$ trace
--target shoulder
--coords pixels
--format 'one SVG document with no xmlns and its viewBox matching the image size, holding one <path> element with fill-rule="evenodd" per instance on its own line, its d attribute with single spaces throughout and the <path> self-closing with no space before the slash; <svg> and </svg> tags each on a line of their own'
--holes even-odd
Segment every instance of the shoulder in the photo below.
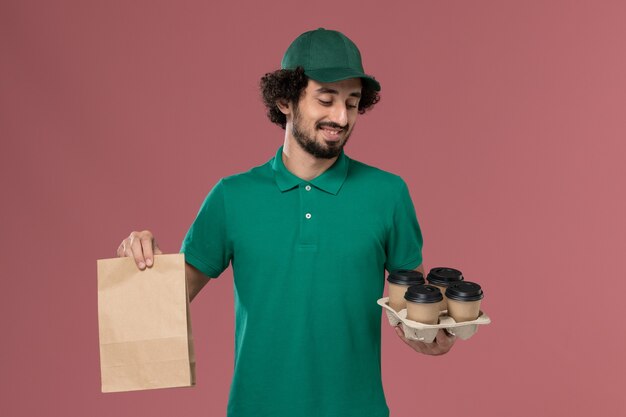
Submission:
<svg viewBox="0 0 626 417">
<path fill-rule="evenodd" d="M 238 173 L 224 177 L 219 181 L 218 185 L 230 191 L 236 191 L 242 189 L 246 189 L 250 187 L 257 187 L 266 184 L 271 184 L 274 177 L 271 165 L 271 160 L 261 165 L 256 166 L 247 171 Z"/>
<path fill-rule="evenodd" d="M 385 187 L 395 191 L 399 189 L 406 188 L 406 182 L 398 175 L 364 163 L 350 158 L 349 158 L 349 165 L 348 180 L 361 183 L 365 185 Z"/>
</svg>

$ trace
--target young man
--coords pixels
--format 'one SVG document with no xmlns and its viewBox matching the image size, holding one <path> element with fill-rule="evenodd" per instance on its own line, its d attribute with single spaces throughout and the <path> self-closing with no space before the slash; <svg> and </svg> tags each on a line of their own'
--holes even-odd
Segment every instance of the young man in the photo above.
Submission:
<svg viewBox="0 0 626 417">
<path fill-rule="evenodd" d="M 360 54 L 355 44 L 339 32 L 321 29 L 301 34 L 286 51 L 279 71 L 264 75 L 260 84 L 270 120 L 285 129 L 284 144 L 268 162 L 249 171 L 220 180 L 206 198 L 180 249 L 185 255 L 190 299 L 212 278 L 218 277 L 232 262 L 235 293 L 235 366 L 228 408 L 229 417 L 335 416 L 382 417 L 389 415 L 382 387 L 380 363 L 381 310 L 375 301 L 383 295 L 385 270 L 412 269 L 422 270 L 422 238 L 406 183 L 399 177 L 348 158 L 343 151 L 359 115 L 378 102 L 379 83 L 363 71 Z M 133 232 L 118 248 L 118 256 L 134 256 L 140 270 L 153 264 L 153 253 L 160 253 L 151 232 Z M 427 354 L 447 353 L 455 339 L 441 332 L 432 344 L 405 340 L 400 328 L 397 334 L 416 351 Z"/>
</svg>

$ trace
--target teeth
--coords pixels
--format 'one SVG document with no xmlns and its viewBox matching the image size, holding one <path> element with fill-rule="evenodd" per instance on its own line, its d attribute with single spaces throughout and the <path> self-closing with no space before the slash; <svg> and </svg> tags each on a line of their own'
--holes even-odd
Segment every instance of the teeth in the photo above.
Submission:
<svg viewBox="0 0 626 417">
<path fill-rule="evenodd" d="M 334 129 L 327 127 L 322 127 L 321 129 L 328 133 L 330 135 L 334 136 L 338 136 L 342 131 L 341 129 L 337 130 L 338 129 Z"/>
</svg>

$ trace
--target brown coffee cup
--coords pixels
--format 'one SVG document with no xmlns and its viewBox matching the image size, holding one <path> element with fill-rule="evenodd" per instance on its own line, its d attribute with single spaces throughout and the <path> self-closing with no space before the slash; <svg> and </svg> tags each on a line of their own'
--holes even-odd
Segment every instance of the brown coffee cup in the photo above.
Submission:
<svg viewBox="0 0 626 417">
<path fill-rule="evenodd" d="M 446 290 L 449 285 L 463 280 L 462 272 L 456 269 L 445 267 L 436 267 L 431 269 L 427 276 L 428 284 L 438 287 L 444 296 L 440 306 L 440 310 L 447 310 L 447 298 L 445 295 Z"/>
<path fill-rule="evenodd" d="M 443 296 L 437 287 L 429 285 L 415 285 L 409 287 L 405 294 L 407 313 L 407 319 L 425 324 L 438 324 L 440 311 L 439 304 L 443 298 Z"/>
<path fill-rule="evenodd" d="M 408 288 L 412 285 L 424 284 L 425 282 L 424 278 L 421 272 L 412 270 L 399 270 L 391 273 L 387 279 L 389 283 L 389 300 L 388 304 L 394 311 L 398 312 L 406 307 L 406 302 L 404 296 Z"/>
<path fill-rule="evenodd" d="M 480 314 L 480 305 L 484 295 L 480 285 L 473 282 L 463 281 L 449 285 L 445 294 L 448 300 L 448 315 L 453 318 L 456 322 L 463 322 L 476 320 Z"/>
</svg>

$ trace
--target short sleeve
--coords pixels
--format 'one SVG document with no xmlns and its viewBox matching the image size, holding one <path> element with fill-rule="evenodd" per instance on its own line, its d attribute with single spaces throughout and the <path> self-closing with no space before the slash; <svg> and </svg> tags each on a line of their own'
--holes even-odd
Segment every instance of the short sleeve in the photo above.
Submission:
<svg viewBox="0 0 626 417">
<path fill-rule="evenodd" d="M 224 184 L 220 180 L 209 193 L 201 206 L 196 218 L 190 227 L 183 241 L 180 252 L 185 254 L 185 261 L 193 266 L 209 277 L 216 278 L 227 268 L 232 258 L 232 245 L 229 243 L 224 191 Z"/>
<path fill-rule="evenodd" d="M 395 202 L 392 219 L 392 223 L 389 230 L 386 251 L 387 258 L 385 267 L 388 271 L 392 271 L 400 269 L 414 269 L 422 264 L 422 252 L 423 240 L 412 200 L 405 182 L 401 179 L 401 187 L 399 192 L 395 193 L 397 197 Z"/>
</svg>

